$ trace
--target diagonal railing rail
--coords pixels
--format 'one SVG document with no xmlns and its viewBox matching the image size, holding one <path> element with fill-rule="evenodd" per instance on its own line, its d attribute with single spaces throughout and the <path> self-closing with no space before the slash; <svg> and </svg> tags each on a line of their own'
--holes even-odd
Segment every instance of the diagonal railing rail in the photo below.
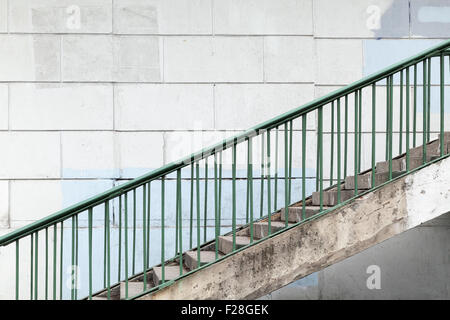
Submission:
<svg viewBox="0 0 450 320">
<path fill-rule="evenodd" d="M 262 219 L 268 219 L 268 237 L 273 236 L 270 216 L 279 209 L 285 217 L 285 228 L 293 227 L 288 224 L 288 207 L 296 202 L 302 207 L 301 224 L 330 210 L 324 204 L 324 191 L 333 187 L 337 192 L 337 207 L 373 189 L 358 190 L 358 176 L 364 172 L 371 172 L 371 189 L 378 186 L 375 173 L 377 160 L 385 160 L 388 167 L 388 182 L 395 178 L 393 164 L 396 156 L 405 153 L 406 165 L 403 175 L 411 172 L 410 147 L 419 148 L 422 166 L 449 153 L 444 143 L 445 118 L 450 109 L 445 103 L 445 91 L 449 89 L 450 61 L 450 40 L 440 44 L 313 101 L 211 146 L 58 212 L 1 237 L 0 246 L 9 251 L 13 259 L 0 261 L 2 265 L 8 265 L 14 283 L 16 299 L 75 299 L 103 294 L 109 299 L 113 297 L 113 291 L 121 281 L 125 289 L 125 298 L 131 298 L 137 293 L 129 294 L 129 279 L 140 277 L 144 283 L 139 295 L 157 290 L 190 273 L 204 267 L 200 262 L 200 250 L 209 245 L 215 253 L 214 262 L 224 258 L 219 251 L 219 236 L 224 233 L 232 236 L 232 254 L 238 250 L 237 241 L 240 229 L 244 226 L 250 229 L 250 245 L 265 239 L 253 239 L 254 223 Z M 306 203 L 314 191 L 319 198 L 320 211 L 312 217 L 306 218 Z M 186 250 L 194 250 L 198 255 L 198 268 L 187 272 L 184 266 Z M 440 141 L 438 155 L 431 159 L 427 153 L 427 145 L 438 133 Z M 343 197 L 343 181 L 350 173 L 354 178 L 354 190 L 350 197 Z M 147 272 L 158 265 L 161 270 L 161 283 L 153 283 Z M 169 265 L 179 265 L 179 275 L 169 277 L 166 272 Z M 329 111 L 330 117 L 323 117 Z"/>
</svg>

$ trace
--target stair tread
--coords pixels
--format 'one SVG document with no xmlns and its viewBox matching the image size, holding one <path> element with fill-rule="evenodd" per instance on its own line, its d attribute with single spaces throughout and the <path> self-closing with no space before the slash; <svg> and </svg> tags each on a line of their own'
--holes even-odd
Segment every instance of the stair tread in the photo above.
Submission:
<svg viewBox="0 0 450 320">
<path fill-rule="evenodd" d="M 200 259 L 201 261 L 206 263 L 215 261 L 216 256 L 215 255 L 215 251 L 204 251 L 200 250 Z M 185 253 L 185 255 L 195 260 L 197 260 L 198 255 L 197 254 L 197 250 L 192 250 Z M 224 255 L 219 252 L 219 257 L 223 256 Z"/>
<path fill-rule="evenodd" d="M 250 243 L 250 237 L 246 236 L 236 236 L 236 244 L 239 245 L 246 245 Z M 219 236 L 219 239 L 223 239 L 227 241 L 233 241 L 233 236 L 231 235 L 227 235 L 229 236 Z"/>
</svg>

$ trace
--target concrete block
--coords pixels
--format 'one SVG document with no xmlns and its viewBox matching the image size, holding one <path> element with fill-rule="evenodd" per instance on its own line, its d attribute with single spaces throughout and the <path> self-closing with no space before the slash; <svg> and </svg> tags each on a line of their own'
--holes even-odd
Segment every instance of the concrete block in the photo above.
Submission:
<svg viewBox="0 0 450 320">
<path fill-rule="evenodd" d="M 223 254 L 227 254 L 233 251 L 233 237 L 231 236 L 219 236 L 219 251 L 223 253 Z M 236 236 L 236 240 L 235 245 L 236 245 L 236 249 L 238 249 L 249 244 L 250 242 L 250 238 L 245 236 Z"/>
<path fill-rule="evenodd" d="M 118 132 L 116 135 L 116 144 L 118 148 L 118 157 L 119 161 L 118 166 L 120 169 L 120 178 L 134 178 L 156 168 L 158 168 L 164 164 L 163 146 L 164 147 L 163 133 L 157 132 Z"/>
<path fill-rule="evenodd" d="M 118 172 L 116 162 L 116 158 L 114 150 L 114 132 L 78 132 L 64 132 L 61 134 L 62 154 L 62 170 L 64 178 L 111 178 L 118 177 Z"/>
<path fill-rule="evenodd" d="M 288 222 L 296 223 L 302 220 L 302 216 L 303 210 L 302 206 L 297 206 L 299 207 L 289 207 L 288 212 Z M 305 218 L 308 218 L 316 214 L 320 213 L 320 207 L 316 206 L 305 206 Z M 284 208 L 282 208 L 280 212 L 280 215 L 281 221 L 285 221 L 285 215 Z M 329 208 L 327 207 L 323 207 L 323 210 L 327 210 Z"/>
<path fill-rule="evenodd" d="M 198 266 L 198 262 L 197 251 L 189 251 L 184 254 L 184 262 L 187 267 L 191 270 L 195 270 Z M 215 253 L 215 251 L 200 251 L 200 266 L 207 264 L 216 260 Z M 218 258 L 222 257 L 223 256 L 220 252 L 218 256 Z"/>
<path fill-rule="evenodd" d="M 324 206 L 334 206 L 338 204 L 338 201 L 337 190 L 329 190 L 327 191 L 323 191 L 323 202 L 322 202 Z M 341 202 L 345 201 L 353 197 L 354 195 L 354 191 L 352 190 L 347 190 L 341 189 Z M 312 203 L 315 207 L 316 206 L 320 205 L 320 192 L 313 192 L 312 195 Z"/>
<path fill-rule="evenodd" d="M 0 81 L 60 81 L 60 37 L 51 35 L 9 35 L 5 34 L 0 36 L 0 61 L 3 61 L 0 65 Z"/>
<path fill-rule="evenodd" d="M 180 276 L 180 269 L 179 265 L 175 265 L 171 266 L 165 266 L 164 271 L 164 279 L 165 281 L 169 281 L 174 279 Z M 158 285 L 162 283 L 162 267 L 154 267 L 153 270 L 153 280 L 155 285 Z M 189 272 L 189 270 L 183 269 L 183 274 Z"/>
<path fill-rule="evenodd" d="M 65 35 L 62 40 L 62 79 L 65 81 L 113 81 L 113 44 L 112 37 L 108 35 Z"/>
<path fill-rule="evenodd" d="M 29 178 L 60 178 L 60 140 L 59 133 L 55 132 L 34 132 L 30 133 L 24 132 L 0 132 L 0 150 L 2 150 L 2 157 L 0 157 L 0 178 L 22 179 Z"/>
<path fill-rule="evenodd" d="M 267 221 L 263 222 L 256 222 L 253 224 L 254 228 L 254 238 L 257 239 L 261 239 L 269 235 L 269 226 Z M 286 227 L 285 222 L 279 221 L 271 221 L 271 233 L 274 233 L 283 229 Z"/>
<path fill-rule="evenodd" d="M 8 9 L 7 11 L 8 5 L 8 0 L 0 0 L 0 32 L 3 33 L 9 31 L 7 30 L 8 24 Z"/>
<path fill-rule="evenodd" d="M 199 129 L 204 130 L 213 128 L 214 124 L 213 97 L 213 88 L 211 85 L 193 84 L 172 84 L 168 85 L 164 84 L 152 84 L 134 85 L 123 84 L 115 86 L 116 130 L 162 130 Z"/>
<path fill-rule="evenodd" d="M 240 129 L 245 130 L 260 123 L 297 107 L 314 99 L 314 86 L 311 84 L 220 84 L 215 87 L 216 128 L 217 129 Z M 309 124 L 308 128 L 314 127 L 315 119 L 308 119 Z"/>
<path fill-rule="evenodd" d="M 25 225 L 54 213 L 62 208 L 62 200 L 63 196 L 61 190 L 61 182 L 56 180 L 12 180 L 10 187 L 10 217 L 11 227 L 16 228 Z M 25 196 L 26 196 L 27 201 L 23 201 Z"/>
<path fill-rule="evenodd" d="M 265 81 L 272 82 L 314 82 L 314 62 L 315 58 L 314 47 L 314 41 L 312 37 L 298 37 L 294 36 L 284 37 L 276 36 L 278 37 L 266 37 L 264 40 L 264 73 Z"/>
<path fill-rule="evenodd" d="M 358 175 L 357 178 L 357 183 L 358 189 L 372 189 L 372 172 L 367 173 Z M 389 172 L 375 172 L 375 187 L 389 180 Z M 345 189 L 350 190 L 355 190 L 354 176 L 349 176 L 345 178 Z M 400 175 L 404 173 L 404 171 L 392 171 L 392 178 L 395 178 Z"/>
<path fill-rule="evenodd" d="M 161 63 L 162 59 L 162 38 L 155 37 L 135 36 L 120 36 L 114 38 L 114 80 L 120 82 L 143 82 L 160 81 L 162 77 Z"/>
<path fill-rule="evenodd" d="M 436 0 L 432 1 L 426 0 L 410 0 L 411 10 L 411 36 L 438 38 L 438 37 L 447 38 L 450 31 L 450 4 L 446 1 Z"/>
<path fill-rule="evenodd" d="M 319 37 L 335 37 L 339 38 L 366 37 L 386 38 L 405 37 L 409 37 L 409 4 L 407 0 L 394 1 L 392 0 L 362 0 L 358 1 L 350 0 L 339 1 L 329 0 L 319 0 L 314 2 L 314 13 L 315 35 Z"/>
<path fill-rule="evenodd" d="M 8 130 L 9 108 L 8 106 L 9 102 L 9 95 L 8 84 L 0 84 L 0 130 Z"/>
<path fill-rule="evenodd" d="M 128 281 L 128 296 L 126 293 L 126 283 L 121 281 L 120 286 L 120 299 L 125 299 L 131 297 L 132 297 L 141 293 L 144 291 L 144 282 Z M 149 288 L 149 283 L 147 283 L 147 288 Z"/>
<path fill-rule="evenodd" d="M 347 84 L 359 80 L 362 76 L 363 55 L 362 54 L 362 40 L 344 39 L 316 39 L 316 51 L 317 55 L 316 64 L 316 84 Z"/>
<path fill-rule="evenodd" d="M 436 156 L 440 155 L 439 140 L 435 140 L 428 143 L 427 142 L 426 149 L 426 156 Z M 416 147 L 409 150 L 411 151 L 409 152 L 411 157 L 423 157 L 423 145 L 420 145 Z M 422 143 L 420 139 L 418 143 Z"/>
<path fill-rule="evenodd" d="M 19 83 L 10 85 L 10 118 L 11 128 L 17 130 L 104 130 L 113 128 L 113 90 L 111 85 L 105 84 L 61 84 L 57 83 L 45 84 L 26 84 Z"/>
<path fill-rule="evenodd" d="M 37 33 L 110 33 L 112 30 L 112 7 L 111 0 L 36 0 L 32 1 L 26 0 L 15 0 L 9 2 L 9 12 L 10 20 L 9 24 L 10 32 Z"/>
<path fill-rule="evenodd" d="M 9 181 L 2 180 L 1 182 L 0 180 L 0 228 L 8 228 L 9 226 Z"/>
<path fill-rule="evenodd" d="M 247 1 L 231 0 L 216 0 L 214 3 L 214 30 L 216 34 L 264 34 L 268 35 L 279 34 L 310 35 L 313 33 L 312 10 L 312 0 L 287 0 L 282 2 L 275 0 L 253 0 Z"/>
<path fill-rule="evenodd" d="M 114 33 L 127 34 L 212 34 L 211 1 L 205 0 L 116 0 L 114 3 Z"/>
<path fill-rule="evenodd" d="M 164 39 L 164 79 L 168 82 L 261 82 L 263 79 L 263 39 L 259 37 L 169 37 Z"/>
</svg>

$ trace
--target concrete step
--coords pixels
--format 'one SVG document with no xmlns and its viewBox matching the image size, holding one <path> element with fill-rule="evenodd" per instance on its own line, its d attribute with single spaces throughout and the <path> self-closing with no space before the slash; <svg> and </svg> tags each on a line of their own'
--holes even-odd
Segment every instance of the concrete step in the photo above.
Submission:
<svg viewBox="0 0 450 320">
<path fill-rule="evenodd" d="M 253 224 L 254 230 L 254 238 L 256 239 L 260 239 L 265 237 L 269 235 L 269 224 L 268 220 L 263 222 L 256 222 Z M 276 232 L 285 228 L 286 225 L 285 222 L 279 221 L 271 221 L 271 229 L 270 227 L 271 233 L 272 233 Z M 288 224 L 288 226 L 293 224 Z"/>
<path fill-rule="evenodd" d="M 165 266 L 164 270 L 164 274 L 165 274 L 164 278 L 166 282 L 172 280 L 176 279 L 180 274 L 180 266 L 178 265 L 173 265 L 169 266 Z M 162 283 L 162 267 L 154 267 L 153 270 L 153 281 L 155 285 L 158 285 Z M 183 274 L 188 272 L 190 271 L 184 268 L 183 269 Z"/>
<path fill-rule="evenodd" d="M 338 204 L 338 194 L 337 190 L 329 190 L 327 191 L 323 191 L 323 206 L 334 206 Z M 354 191 L 352 190 L 348 190 L 342 189 L 341 192 L 341 202 L 345 201 L 353 197 L 354 195 Z M 312 202 L 313 206 L 319 206 L 320 204 L 320 192 L 313 192 L 312 195 Z"/>
<path fill-rule="evenodd" d="M 358 189 L 368 189 L 372 188 L 372 171 L 367 173 L 358 175 L 357 177 Z M 381 173 L 375 173 L 375 187 L 389 180 L 389 172 L 383 172 Z M 354 176 L 349 176 L 345 178 L 345 190 L 355 190 L 355 181 Z M 404 173 L 404 171 L 392 171 L 392 177 L 394 178 Z"/>
<path fill-rule="evenodd" d="M 144 282 L 138 281 L 129 281 L 128 284 L 128 297 L 132 297 L 138 294 L 143 292 L 144 288 Z M 120 286 L 120 299 L 126 299 L 126 283 L 121 281 Z M 147 281 L 147 287 L 145 288 L 149 289 L 153 285 Z"/>
<path fill-rule="evenodd" d="M 427 156 L 439 156 L 440 154 L 440 145 L 439 140 L 435 140 L 428 143 L 427 142 L 426 148 L 426 152 Z M 423 145 L 421 145 L 414 148 L 411 148 L 409 154 L 410 152 L 410 157 L 419 157 L 419 158 L 423 156 Z M 446 136 L 444 134 L 444 140 Z"/>
<path fill-rule="evenodd" d="M 406 171 L 406 156 L 397 159 L 393 159 L 392 162 L 392 171 L 395 172 L 399 172 Z M 423 159 L 421 155 L 421 157 L 413 156 L 410 155 L 409 162 L 409 169 L 411 170 L 416 168 L 422 165 L 423 163 Z M 389 171 L 389 161 L 384 161 L 382 162 L 378 162 L 376 165 L 376 173 L 385 173 Z M 426 162 L 431 161 L 437 158 L 437 156 L 435 155 L 427 155 L 426 160 L 428 161 Z"/>
<path fill-rule="evenodd" d="M 197 268 L 198 266 L 198 259 L 197 252 L 196 250 L 194 251 L 189 251 L 184 254 L 184 262 L 186 266 L 187 266 L 189 270 L 193 270 Z M 215 261 L 215 251 L 200 251 L 200 266 L 204 265 L 211 262 Z M 223 256 L 219 251 L 219 258 Z"/>
<path fill-rule="evenodd" d="M 300 207 L 289 207 L 288 214 L 288 222 L 296 223 L 302 220 L 302 206 L 298 206 Z M 305 217 L 308 218 L 320 212 L 320 207 L 316 206 L 305 206 Z M 285 217 L 284 208 L 283 208 L 280 215 L 281 221 L 285 222 Z M 324 210 L 328 209 L 328 207 L 324 206 L 323 209 Z"/>
<path fill-rule="evenodd" d="M 219 251 L 223 253 L 223 254 L 227 254 L 233 251 L 233 238 L 230 234 L 230 236 L 220 236 L 219 239 Z M 244 236 L 236 236 L 236 249 L 238 249 L 249 244 L 250 242 L 250 237 Z"/>
<path fill-rule="evenodd" d="M 99 296 L 94 296 L 93 295 L 92 300 L 108 300 L 108 298 L 107 297 Z"/>
</svg>

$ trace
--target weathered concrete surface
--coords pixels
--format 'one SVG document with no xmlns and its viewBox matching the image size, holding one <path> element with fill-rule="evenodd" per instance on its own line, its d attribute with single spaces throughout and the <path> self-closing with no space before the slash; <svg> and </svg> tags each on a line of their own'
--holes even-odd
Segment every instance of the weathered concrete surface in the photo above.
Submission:
<svg viewBox="0 0 450 320">
<path fill-rule="evenodd" d="M 291 282 L 353 255 L 394 236 L 450 211 L 450 158 L 447 158 L 364 196 L 338 210 L 331 212 L 316 220 L 296 227 L 277 236 L 246 249 L 220 262 L 191 275 L 151 295 L 141 297 L 141 299 L 250 299 L 259 297 L 266 293 L 271 292 Z"/>
</svg>

